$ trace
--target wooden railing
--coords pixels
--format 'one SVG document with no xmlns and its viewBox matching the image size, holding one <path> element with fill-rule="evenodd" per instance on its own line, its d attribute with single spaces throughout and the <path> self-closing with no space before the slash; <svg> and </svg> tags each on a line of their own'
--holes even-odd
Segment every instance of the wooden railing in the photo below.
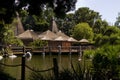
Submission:
<svg viewBox="0 0 120 80">
<path fill-rule="evenodd" d="M 92 49 L 92 46 L 68 46 L 70 47 L 66 46 L 46 46 L 44 47 L 39 47 L 35 48 L 29 47 L 12 47 L 13 52 L 23 52 L 23 49 L 25 49 L 25 51 L 30 51 L 36 53 L 45 52 L 43 53 L 52 52 L 67 53 L 70 53 L 75 52 L 73 53 L 78 52 L 79 52 L 83 51 L 87 49 Z"/>
</svg>

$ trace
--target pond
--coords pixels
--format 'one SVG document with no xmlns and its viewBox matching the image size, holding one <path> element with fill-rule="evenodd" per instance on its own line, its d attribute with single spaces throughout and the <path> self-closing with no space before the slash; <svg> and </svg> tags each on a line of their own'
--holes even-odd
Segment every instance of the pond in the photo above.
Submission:
<svg viewBox="0 0 120 80">
<path fill-rule="evenodd" d="M 33 53 L 32 58 L 31 60 L 26 60 L 26 63 L 29 67 L 40 70 L 45 70 L 49 68 L 52 68 L 53 66 L 53 58 L 56 58 L 58 62 L 59 68 L 61 71 L 64 67 L 64 69 L 66 68 L 70 69 L 71 67 L 71 59 L 74 66 L 76 64 L 80 62 L 78 61 L 79 55 L 77 54 L 73 54 L 69 55 L 71 54 L 61 55 L 51 55 L 53 54 L 45 55 L 40 54 L 38 55 L 34 54 Z M 13 67 L 4 66 L 5 72 L 9 74 L 13 77 L 17 79 L 18 80 L 22 79 L 21 78 L 21 66 Z M 16 65 L 21 64 L 22 55 L 18 55 L 20 56 L 16 56 L 18 57 L 14 59 L 6 58 L 2 59 L 1 62 L 9 65 Z M 27 68 L 26 69 L 26 80 L 27 80 L 28 76 L 29 77 L 31 70 Z"/>
</svg>

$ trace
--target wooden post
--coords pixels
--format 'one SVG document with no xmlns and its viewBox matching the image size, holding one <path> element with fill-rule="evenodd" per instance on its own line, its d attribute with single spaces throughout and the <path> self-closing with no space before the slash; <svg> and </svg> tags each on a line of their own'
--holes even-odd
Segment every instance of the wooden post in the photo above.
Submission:
<svg viewBox="0 0 120 80">
<path fill-rule="evenodd" d="M 51 53 L 51 46 L 48 46 L 49 50 L 50 55 Z"/>
<path fill-rule="evenodd" d="M 71 45 L 69 48 L 69 54 L 71 54 Z"/>
<path fill-rule="evenodd" d="M 45 56 L 45 45 L 43 48 L 43 53 Z"/>
<path fill-rule="evenodd" d="M 23 55 L 25 52 L 25 47 L 23 45 Z"/>
<path fill-rule="evenodd" d="M 22 57 L 22 61 L 21 72 L 21 80 L 25 80 L 25 56 Z"/>
<path fill-rule="evenodd" d="M 60 55 L 61 53 L 61 45 L 58 46 L 59 52 Z"/>
<path fill-rule="evenodd" d="M 59 80 L 58 79 L 59 75 L 58 77 L 59 73 L 58 68 L 58 63 L 56 58 L 53 58 L 53 63 L 54 67 L 53 71 L 54 71 L 55 80 Z"/>
</svg>

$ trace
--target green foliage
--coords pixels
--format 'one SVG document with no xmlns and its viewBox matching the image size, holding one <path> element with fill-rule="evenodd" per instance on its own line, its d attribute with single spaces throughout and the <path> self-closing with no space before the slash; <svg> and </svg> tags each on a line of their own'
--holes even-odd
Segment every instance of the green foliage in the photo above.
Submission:
<svg viewBox="0 0 120 80">
<path fill-rule="evenodd" d="M 97 20 L 101 20 L 102 23 L 101 16 L 100 17 L 99 13 L 89 9 L 88 7 L 81 7 L 83 8 L 79 8 L 79 9 L 74 12 L 76 13 L 68 13 L 65 17 L 64 19 L 59 19 L 61 20 L 57 19 L 57 23 L 58 23 L 60 28 L 58 29 L 61 29 L 65 34 L 66 32 L 66 34 L 71 36 L 72 34 L 72 30 L 73 32 L 72 28 L 77 24 L 81 23 L 85 22 L 83 23 L 88 23 L 92 29 L 94 25 Z M 103 20 L 103 23 L 102 24 L 106 26 L 107 25 Z"/>
<path fill-rule="evenodd" d="M 119 29 L 120 27 L 120 13 L 118 13 L 118 17 L 117 17 L 114 25 L 118 27 Z"/>
<path fill-rule="evenodd" d="M 14 40 L 10 43 L 13 45 L 19 46 L 23 46 L 24 45 L 22 41 L 20 39 L 16 38 L 14 38 Z"/>
<path fill-rule="evenodd" d="M 30 43 L 30 47 L 31 46 L 34 48 L 40 48 L 46 46 L 47 46 L 48 42 L 47 44 L 47 41 L 43 41 L 38 39 L 39 40 L 36 40 Z"/>
<path fill-rule="evenodd" d="M 14 45 L 18 45 L 22 46 L 23 45 L 22 41 L 16 38 L 14 34 L 14 28 L 12 24 L 5 24 L 3 28 L 2 26 L 1 33 L 2 40 L 1 38 L 1 40 L 4 45 L 10 45 L 10 44 Z"/>
<path fill-rule="evenodd" d="M 2 42 L 7 45 L 8 44 L 12 44 L 10 43 L 15 42 L 13 41 L 15 37 L 14 35 L 14 31 L 13 33 L 14 28 L 10 25 L 9 24 L 5 24 L 3 28 L 2 29 L 2 33 L 3 39 L 2 37 Z"/>
<path fill-rule="evenodd" d="M 85 49 L 84 54 L 85 59 L 92 59 L 94 57 L 95 53 L 95 51 L 93 50 L 86 50 Z"/>
<path fill-rule="evenodd" d="M 102 25 L 102 21 L 99 19 L 97 19 L 94 24 L 93 29 L 94 33 L 101 33 L 101 29 L 103 26 Z"/>
<path fill-rule="evenodd" d="M 120 71 L 120 67 L 119 69 L 120 63 L 119 64 L 120 58 L 120 52 L 119 54 L 120 50 L 120 46 L 119 45 L 117 46 L 112 46 L 106 45 L 106 46 L 99 48 L 96 50 L 95 49 L 95 54 L 92 61 L 93 65 L 93 71 L 94 69 L 93 73 L 94 71 L 93 76 L 96 80 L 100 79 L 98 80 L 103 80 L 108 79 L 106 80 L 113 79 L 120 79 L 119 73 Z"/>
<path fill-rule="evenodd" d="M 73 30 L 73 37 L 77 39 L 78 40 L 83 39 L 84 38 L 89 40 L 92 41 L 94 35 L 92 29 L 93 28 L 89 28 L 91 27 L 86 23 L 80 23 L 76 25 Z"/>
<path fill-rule="evenodd" d="M 30 15 L 26 14 L 29 13 L 24 10 L 22 10 L 20 16 L 21 16 L 23 25 L 25 30 L 30 29 L 35 30 L 33 31 L 38 31 L 42 32 L 47 30 L 51 25 L 52 24 L 50 24 L 52 19 L 54 15 L 53 9 L 49 8 L 45 8 L 47 9 L 43 11 L 42 10 L 41 15 L 36 15 L 38 16 L 34 15 Z"/>
<path fill-rule="evenodd" d="M 45 7 L 47 6 L 48 7 L 53 8 L 53 10 L 56 14 L 56 15 L 60 17 L 61 16 L 62 18 L 65 14 L 67 12 L 75 9 L 75 6 L 76 0 L 56 0 L 58 1 L 52 0 L 29 0 L 31 1 L 27 0 L 18 0 L 20 1 L 10 0 L 9 2 L 3 1 L 5 0 L 0 0 L 0 21 L 4 21 L 6 23 L 11 23 L 15 14 L 16 11 L 20 12 L 19 11 L 23 8 L 27 11 L 28 11 L 30 15 L 36 14 L 34 15 L 40 15 L 42 11 L 46 9 Z M 29 3 L 29 7 L 28 8 L 24 8 L 28 5 Z"/>
<path fill-rule="evenodd" d="M 74 19 L 76 23 L 77 24 L 83 22 L 85 22 L 89 24 L 91 28 L 92 26 L 93 28 L 94 22 L 96 19 L 100 19 L 101 15 L 100 17 L 99 13 L 89 9 L 88 7 L 81 7 L 83 8 L 79 8 L 76 12 L 75 10 L 75 16 L 74 14 L 75 19 Z"/>
<path fill-rule="evenodd" d="M 120 29 L 114 26 L 109 26 L 105 28 L 103 32 L 104 33 L 95 34 L 94 41 L 95 39 L 95 43 L 98 47 L 99 46 L 107 44 L 115 45 L 120 43 Z"/>
</svg>

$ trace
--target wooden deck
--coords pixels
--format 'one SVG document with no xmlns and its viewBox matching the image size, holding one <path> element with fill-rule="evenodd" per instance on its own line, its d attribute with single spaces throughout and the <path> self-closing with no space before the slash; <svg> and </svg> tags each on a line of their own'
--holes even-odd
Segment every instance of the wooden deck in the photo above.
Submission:
<svg viewBox="0 0 120 80">
<path fill-rule="evenodd" d="M 86 49 L 92 49 L 92 47 L 88 46 L 72 46 L 68 47 L 64 46 L 61 47 L 57 46 L 59 47 L 54 46 L 50 46 L 48 47 L 37 48 L 27 47 L 12 47 L 12 49 L 15 55 L 16 54 L 22 54 L 26 51 L 31 51 L 33 53 L 51 53 L 49 52 L 54 53 L 78 53 L 84 51 Z"/>
</svg>

